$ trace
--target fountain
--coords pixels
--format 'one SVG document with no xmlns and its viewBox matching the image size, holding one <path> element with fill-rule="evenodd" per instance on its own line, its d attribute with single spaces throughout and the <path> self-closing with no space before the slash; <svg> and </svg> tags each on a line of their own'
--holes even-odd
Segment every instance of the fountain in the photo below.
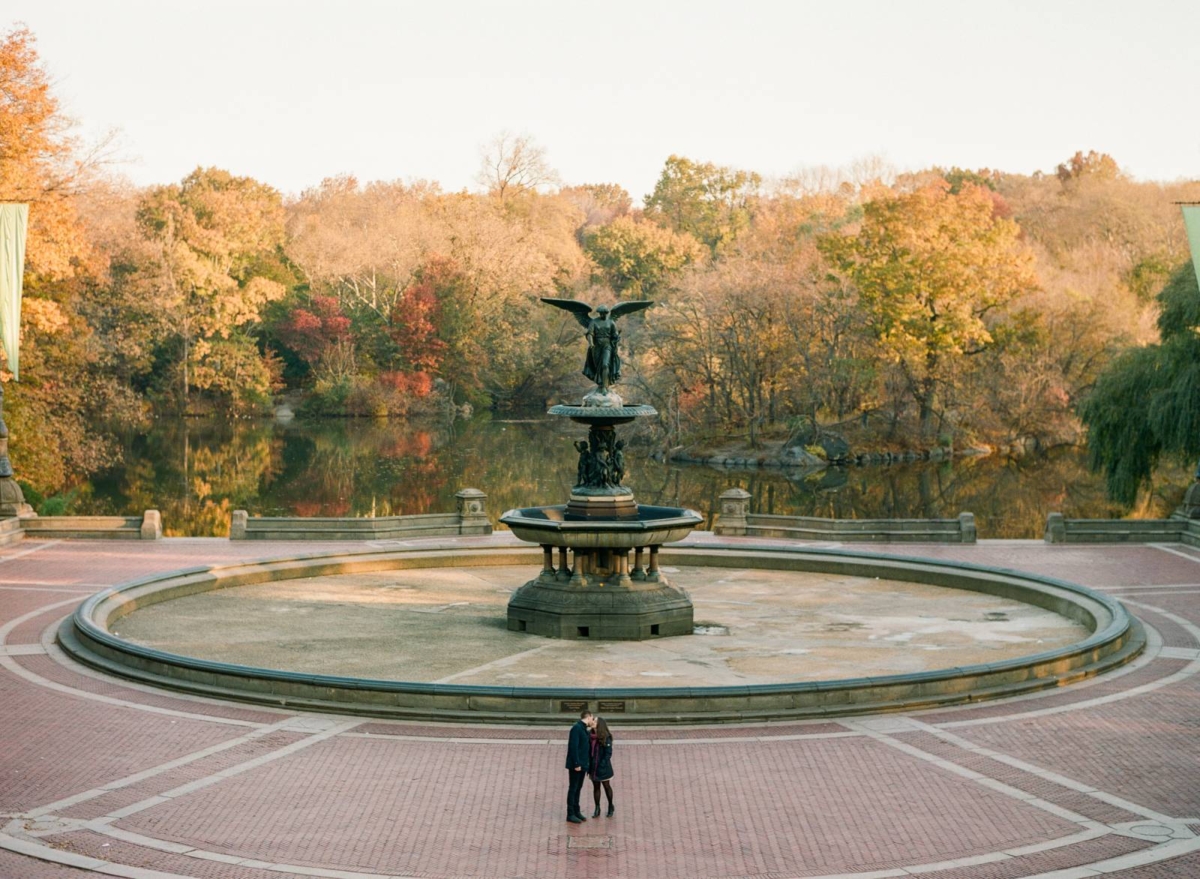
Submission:
<svg viewBox="0 0 1200 879">
<path fill-rule="evenodd" d="M 521 540 L 542 546 L 543 571 L 515 592 L 507 607 L 508 629 L 547 637 L 633 640 L 689 634 L 693 632 L 693 605 L 686 592 L 669 584 L 659 565 L 659 547 L 685 538 L 704 518 L 688 509 L 636 504 L 632 491 L 622 484 L 625 474 L 624 441 L 617 438 L 616 427 L 658 413 L 649 405 L 628 405 L 611 387 L 620 380 L 619 332 L 616 322 L 621 316 L 652 306 L 652 301 L 634 301 L 597 309 L 576 300 L 544 298 L 543 302 L 570 311 L 583 328 L 589 345 L 583 373 L 597 385 L 578 405 L 555 405 L 548 412 L 589 427 L 588 440 L 574 443 L 579 454 L 576 483 L 566 504 L 508 510 L 500 519 Z"/>
</svg>

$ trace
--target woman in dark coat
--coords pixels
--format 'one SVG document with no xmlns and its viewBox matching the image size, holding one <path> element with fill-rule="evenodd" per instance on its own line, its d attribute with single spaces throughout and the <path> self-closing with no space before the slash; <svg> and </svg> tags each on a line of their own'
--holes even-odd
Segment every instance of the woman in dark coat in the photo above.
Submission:
<svg viewBox="0 0 1200 879">
<path fill-rule="evenodd" d="M 591 760 L 588 774 L 592 778 L 595 807 L 593 818 L 600 817 L 601 786 L 603 786 L 607 798 L 608 806 L 607 817 L 612 817 L 614 813 L 613 795 L 611 783 L 614 773 L 611 760 L 612 756 L 613 738 L 605 720 L 597 716 L 595 724 L 590 733 Z"/>
</svg>

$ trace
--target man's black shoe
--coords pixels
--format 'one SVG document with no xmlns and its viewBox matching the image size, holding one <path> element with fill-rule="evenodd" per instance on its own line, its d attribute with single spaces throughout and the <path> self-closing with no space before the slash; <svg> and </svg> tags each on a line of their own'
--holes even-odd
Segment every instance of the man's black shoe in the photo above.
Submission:
<svg viewBox="0 0 1200 879">
<path fill-rule="evenodd" d="M 570 815 L 566 820 L 571 823 L 583 823 L 584 819 L 580 817 L 574 815 Z"/>
</svg>

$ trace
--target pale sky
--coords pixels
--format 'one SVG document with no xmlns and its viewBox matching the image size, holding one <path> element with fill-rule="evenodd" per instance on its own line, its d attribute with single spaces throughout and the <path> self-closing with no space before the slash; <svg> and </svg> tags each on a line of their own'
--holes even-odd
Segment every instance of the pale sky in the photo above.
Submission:
<svg viewBox="0 0 1200 879">
<path fill-rule="evenodd" d="M 6 0 L 0 7 L 0 30 L 22 20 L 33 30 L 64 107 L 87 137 L 117 128 L 126 162 L 120 170 L 139 185 L 177 181 L 199 165 L 224 167 L 294 194 L 338 172 L 373 179 L 436 180 L 449 190 L 475 186 L 480 146 L 502 129 L 533 136 L 566 183 L 619 182 L 637 201 L 651 191 L 666 158 L 673 153 L 777 176 L 811 165 L 838 165 L 879 154 L 901 169 L 946 166 L 1048 172 L 1078 149 L 1108 152 L 1129 172 L 1142 179 L 1200 178 L 1200 3 L 1193 0 L 1035 0 L 712 2 L 706 0 L 421 2 L 265 0 Z"/>
</svg>

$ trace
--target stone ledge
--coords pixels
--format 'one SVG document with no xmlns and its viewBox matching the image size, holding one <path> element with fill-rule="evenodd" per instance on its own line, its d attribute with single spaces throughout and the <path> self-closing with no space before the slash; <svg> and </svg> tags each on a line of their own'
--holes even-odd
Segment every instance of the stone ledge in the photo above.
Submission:
<svg viewBox="0 0 1200 879">
<path fill-rule="evenodd" d="M 1064 517 L 1062 513 L 1049 513 L 1044 536 L 1045 543 L 1054 544 L 1125 543 L 1181 543 L 1189 546 L 1200 547 L 1200 520 L 1186 518 L 1179 516 L 1165 519 L 1072 519 Z"/>
<path fill-rule="evenodd" d="M 156 540 L 162 537 L 161 517 L 158 510 L 148 510 L 141 516 L 126 517 L 114 516 L 37 516 L 20 519 L 21 527 L 27 536 L 46 538 L 121 539 L 141 539 Z"/>
<path fill-rule="evenodd" d="M 456 492 L 457 512 L 380 517 L 251 517 L 246 510 L 236 510 L 231 514 L 230 540 L 374 540 L 448 536 L 489 535 L 493 530 L 486 514 L 486 494 L 478 489 L 468 488 Z"/>
<path fill-rule="evenodd" d="M 725 536 L 741 536 L 806 540 L 836 540 L 842 542 L 901 542 L 974 544 L 978 538 L 974 515 L 965 511 L 954 519 L 845 519 L 759 514 L 748 512 L 752 495 L 742 489 L 731 489 L 720 495 L 720 517 L 714 527 L 714 534 Z"/>
</svg>

